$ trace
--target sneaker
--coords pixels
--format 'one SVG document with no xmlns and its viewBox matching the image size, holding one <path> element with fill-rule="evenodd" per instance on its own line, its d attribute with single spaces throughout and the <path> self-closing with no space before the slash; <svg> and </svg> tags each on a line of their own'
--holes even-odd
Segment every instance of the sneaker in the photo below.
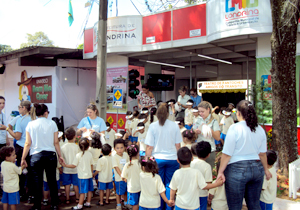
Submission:
<svg viewBox="0 0 300 210">
<path fill-rule="evenodd" d="M 70 191 L 70 196 L 74 196 L 75 194 L 75 192 L 74 191 Z"/>
<path fill-rule="evenodd" d="M 122 207 L 121 206 L 117 206 L 116 209 L 117 210 L 122 210 Z"/>
<path fill-rule="evenodd" d="M 130 210 L 132 209 L 132 206 L 130 204 L 126 204 L 125 206 L 124 204 L 124 207 Z"/>
<path fill-rule="evenodd" d="M 98 191 L 97 189 L 95 192 L 96 195 L 99 195 L 100 193 L 99 189 Z"/>
<path fill-rule="evenodd" d="M 84 203 L 83 206 L 87 208 L 91 208 L 91 204 Z"/>
<path fill-rule="evenodd" d="M 43 199 L 42 204 L 45 206 L 49 205 L 49 201 L 48 200 L 44 200 Z"/>
<path fill-rule="evenodd" d="M 73 210 L 78 210 L 83 209 L 83 207 L 79 208 L 77 204 L 76 206 L 72 207 Z"/>
<path fill-rule="evenodd" d="M 34 202 L 34 196 L 29 196 L 28 199 L 27 203 L 29 204 L 33 204 Z"/>
</svg>

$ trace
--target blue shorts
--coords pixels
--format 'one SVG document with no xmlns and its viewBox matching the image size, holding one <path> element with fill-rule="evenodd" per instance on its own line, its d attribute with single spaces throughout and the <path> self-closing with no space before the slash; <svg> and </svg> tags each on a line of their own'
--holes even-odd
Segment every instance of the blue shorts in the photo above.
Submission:
<svg viewBox="0 0 300 210">
<path fill-rule="evenodd" d="M 187 209 L 183 209 L 175 205 L 175 210 L 185 210 Z M 198 208 L 194 210 L 199 210 L 201 208 Z"/>
<path fill-rule="evenodd" d="M 185 125 L 185 127 L 187 130 L 191 130 L 193 126 L 194 125 L 188 126 L 190 125 Z"/>
<path fill-rule="evenodd" d="M 98 177 L 99 173 L 95 176 L 95 180 L 98 180 Z M 94 174 L 96 170 L 93 170 L 93 172 Z"/>
<path fill-rule="evenodd" d="M 123 181 L 115 181 L 116 193 L 118 195 L 124 195 L 126 193 L 127 189 L 127 183 Z"/>
<path fill-rule="evenodd" d="M 221 133 L 220 138 L 224 140 L 225 140 L 226 136 L 226 134 Z"/>
<path fill-rule="evenodd" d="M 260 200 L 260 204 L 261 210 L 272 210 L 273 208 L 273 202 L 272 204 L 268 204 L 261 201 Z"/>
<path fill-rule="evenodd" d="M 11 193 L 7 193 L 3 191 L 3 194 L 1 202 L 7 204 L 11 205 L 15 205 L 20 204 L 20 198 L 19 191 L 17 192 Z"/>
<path fill-rule="evenodd" d="M 145 156 L 145 151 L 140 151 L 140 156 Z"/>
<path fill-rule="evenodd" d="M 200 203 L 200 210 L 207 210 L 207 202 L 208 196 L 204 197 L 199 197 Z"/>
<path fill-rule="evenodd" d="M 160 207 L 156 208 L 147 208 L 139 206 L 139 210 L 160 210 L 161 208 Z"/>
<path fill-rule="evenodd" d="M 43 184 L 44 182 L 44 191 L 49 191 L 50 190 L 47 182 L 44 181 Z M 58 179 L 57 183 L 58 191 L 60 188 L 60 182 Z"/>
<path fill-rule="evenodd" d="M 128 140 L 132 141 L 132 137 L 131 134 L 128 138 Z"/>
<path fill-rule="evenodd" d="M 134 206 L 139 204 L 139 202 L 140 192 L 136 193 L 129 193 L 129 191 L 127 197 L 128 203 L 129 205 Z"/>
<path fill-rule="evenodd" d="M 222 144 L 221 143 L 221 141 L 214 140 L 216 145 Z"/>
<path fill-rule="evenodd" d="M 98 182 L 98 189 L 101 190 L 113 189 L 113 182 L 106 183 L 100 182 Z"/>
<path fill-rule="evenodd" d="M 87 193 L 91 191 L 93 192 L 94 190 L 93 182 L 93 178 L 85 179 L 79 179 L 78 177 L 79 194 Z"/>
<path fill-rule="evenodd" d="M 62 184 L 65 185 L 69 185 L 73 184 L 74 186 L 78 186 L 78 175 L 76 174 L 67 174 L 63 173 L 63 174 L 62 178 L 63 176 Z"/>
<path fill-rule="evenodd" d="M 133 142 L 137 142 L 138 141 L 138 137 L 133 137 L 132 135 L 131 141 Z"/>
</svg>

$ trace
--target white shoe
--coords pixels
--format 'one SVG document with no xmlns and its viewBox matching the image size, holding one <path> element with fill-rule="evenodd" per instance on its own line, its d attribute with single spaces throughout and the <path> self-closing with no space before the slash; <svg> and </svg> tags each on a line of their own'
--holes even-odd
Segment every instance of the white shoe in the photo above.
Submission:
<svg viewBox="0 0 300 210">
<path fill-rule="evenodd" d="M 75 194 L 75 192 L 71 191 L 70 192 L 70 196 L 74 196 Z"/>
<path fill-rule="evenodd" d="M 117 206 L 116 209 L 117 210 L 122 210 L 122 207 L 121 206 Z"/>
<path fill-rule="evenodd" d="M 125 206 L 124 204 L 125 208 L 126 208 L 130 210 L 132 209 L 132 206 L 130 204 L 126 204 Z"/>
<path fill-rule="evenodd" d="M 99 189 L 98 191 L 97 189 L 95 192 L 96 195 L 99 195 L 100 193 Z"/>
</svg>

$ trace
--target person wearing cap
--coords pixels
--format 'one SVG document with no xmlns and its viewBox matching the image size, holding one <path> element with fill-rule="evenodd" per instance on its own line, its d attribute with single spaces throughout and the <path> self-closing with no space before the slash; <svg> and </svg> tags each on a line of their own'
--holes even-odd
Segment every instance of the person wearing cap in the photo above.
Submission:
<svg viewBox="0 0 300 210">
<path fill-rule="evenodd" d="M 135 132 L 138 133 L 138 143 L 140 150 L 140 156 L 145 156 L 146 147 L 145 142 L 145 140 L 147 133 L 145 130 L 145 126 L 143 122 L 139 122 L 141 123 L 138 123 L 137 128 Z"/>
<path fill-rule="evenodd" d="M 234 122 L 231 116 L 231 109 L 229 108 L 225 108 L 227 109 L 223 110 L 223 114 L 224 116 L 219 124 L 223 126 L 223 129 L 221 134 L 220 137 L 222 143 L 224 146 L 224 143 L 226 136 L 228 130 L 230 126 L 234 124 Z"/>
<path fill-rule="evenodd" d="M 60 147 L 62 147 L 66 142 L 63 138 L 63 133 L 64 132 L 60 131 L 58 133 L 58 138 Z"/>
<path fill-rule="evenodd" d="M 149 116 L 149 112 L 148 108 L 144 107 L 144 109 L 143 107 L 140 113 L 140 114 L 144 114 L 148 117 Z"/>
<path fill-rule="evenodd" d="M 176 125 L 177 123 L 180 130 L 180 132 L 182 136 L 182 141 L 180 145 L 181 145 L 182 148 L 184 146 L 183 137 L 182 133 L 187 130 L 185 126 L 184 119 L 183 117 L 177 117 L 175 121 Z"/>
<path fill-rule="evenodd" d="M 131 140 L 132 134 L 130 129 L 130 125 L 132 122 L 133 118 L 134 118 L 132 113 L 131 111 L 127 111 L 126 113 L 126 117 L 124 118 L 126 118 L 125 129 L 128 134 L 129 138 L 129 140 Z"/>
<path fill-rule="evenodd" d="M 133 116 L 134 117 L 131 124 L 130 123 L 130 128 L 132 136 L 130 140 L 133 142 L 137 142 L 138 140 L 138 136 L 136 135 L 134 135 L 134 133 L 136 129 L 138 122 L 139 124 L 139 119 L 138 119 L 140 114 L 139 111 L 135 110 L 137 111 L 134 111 Z"/>
<path fill-rule="evenodd" d="M 201 102 L 202 101 L 202 97 L 197 94 L 197 90 L 195 88 L 191 88 L 190 93 L 190 97 L 193 101 L 193 108 L 198 106 Z"/>
<path fill-rule="evenodd" d="M 115 137 L 116 131 L 115 133 L 114 129 L 111 128 L 111 124 L 108 122 L 106 122 L 106 124 L 107 128 L 106 126 L 105 137 L 106 143 L 110 145 L 113 148 Z"/>
<path fill-rule="evenodd" d="M 235 112 L 233 110 L 235 109 L 235 105 L 233 103 L 229 103 L 228 105 L 228 109 L 229 107 L 231 111 L 231 116 L 235 122 L 237 121 L 237 117 Z"/>
<path fill-rule="evenodd" d="M 180 111 L 178 111 L 177 117 L 184 117 L 185 115 L 185 110 L 187 107 L 186 102 L 190 99 L 192 98 L 188 95 L 186 95 L 186 93 L 188 89 L 188 87 L 186 86 L 181 86 L 179 89 L 179 94 L 177 102 L 177 105 L 181 108 Z"/>
<path fill-rule="evenodd" d="M 199 122 L 201 118 L 199 114 L 199 111 L 197 107 L 196 107 L 192 109 L 193 117 L 193 122 L 192 129 L 195 130 L 200 126 L 198 123 Z"/>
<path fill-rule="evenodd" d="M 193 116 L 192 109 L 193 103 L 192 99 L 189 99 L 186 104 L 187 108 L 185 110 L 185 126 L 187 130 L 190 130 L 192 128 L 193 122 Z"/>
<path fill-rule="evenodd" d="M 155 98 L 153 93 L 149 91 L 149 88 L 147 83 L 143 85 L 142 86 L 142 90 L 138 96 L 137 95 L 138 101 L 138 105 L 139 109 L 146 108 L 148 109 L 157 105 L 156 104 Z"/>
<path fill-rule="evenodd" d="M 175 107 L 175 103 L 176 103 L 175 99 L 172 99 L 167 102 L 168 106 L 168 108 L 169 114 L 168 119 L 172 121 L 175 121 L 175 114 L 176 112 Z"/>
</svg>

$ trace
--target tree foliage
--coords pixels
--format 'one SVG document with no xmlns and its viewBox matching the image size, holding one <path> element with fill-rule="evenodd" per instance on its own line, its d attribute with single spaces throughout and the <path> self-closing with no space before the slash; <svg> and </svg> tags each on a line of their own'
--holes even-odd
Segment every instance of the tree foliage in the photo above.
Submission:
<svg viewBox="0 0 300 210">
<path fill-rule="evenodd" d="M 83 43 L 79 45 L 78 45 L 77 49 L 84 49 L 84 44 Z"/>
<path fill-rule="evenodd" d="M 9 52 L 13 50 L 10 45 L 1 45 L 0 43 L 0 54 Z"/>
<path fill-rule="evenodd" d="M 23 48 L 31 46 L 43 46 L 54 47 L 54 45 L 53 41 L 48 38 L 48 37 L 44 32 L 40 31 L 33 34 L 31 34 L 27 33 L 27 43 L 22 43 L 20 46 L 20 48 Z"/>
</svg>

